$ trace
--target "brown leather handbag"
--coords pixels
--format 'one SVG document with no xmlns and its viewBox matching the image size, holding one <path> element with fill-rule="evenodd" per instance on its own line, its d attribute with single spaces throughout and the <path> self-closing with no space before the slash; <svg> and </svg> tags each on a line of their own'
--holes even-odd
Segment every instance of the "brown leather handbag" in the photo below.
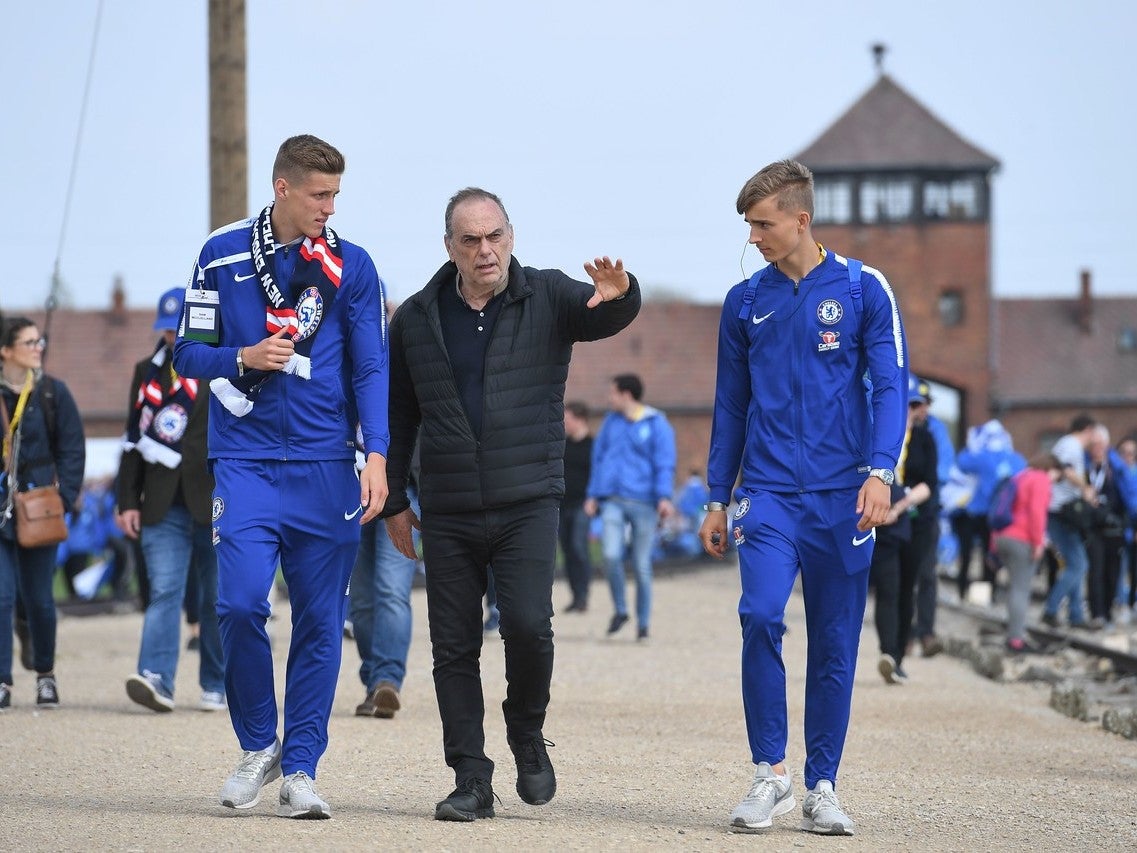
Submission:
<svg viewBox="0 0 1137 853">
<path fill-rule="evenodd" d="M 63 502 L 57 484 L 35 488 L 14 494 L 14 515 L 17 541 L 20 546 L 26 548 L 35 548 L 56 545 L 67 539 L 68 535 Z"/>
</svg>

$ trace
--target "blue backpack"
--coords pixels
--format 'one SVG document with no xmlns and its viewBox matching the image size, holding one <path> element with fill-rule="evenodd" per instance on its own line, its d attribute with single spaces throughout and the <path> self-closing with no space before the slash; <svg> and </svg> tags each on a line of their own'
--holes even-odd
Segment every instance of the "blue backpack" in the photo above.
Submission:
<svg viewBox="0 0 1137 853">
<path fill-rule="evenodd" d="M 994 490 L 987 514 L 988 527 L 993 532 L 1003 530 L 1013 522 L 1013 509 L 1017 494 L 1017 476 L 1013 475 L 1004 478 L 998 482 Z"/>
</svg>

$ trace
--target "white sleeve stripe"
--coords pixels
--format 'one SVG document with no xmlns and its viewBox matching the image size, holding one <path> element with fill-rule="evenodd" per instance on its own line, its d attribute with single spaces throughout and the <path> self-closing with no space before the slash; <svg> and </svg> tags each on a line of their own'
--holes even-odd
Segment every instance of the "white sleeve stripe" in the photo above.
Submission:
<svg viewBox="0 0 1137 853">
<path fill-rule="evenodd" d="M 206 267 L 202 268 L 202 273 L 206 270 L 245 260 L 251 259 L 251 252 L 247 251 L 245 252 L 236 254 L 216 259 L 210 262 Z"/>
<path fill-rule="evenodd" d="M 897 302 L 892 289 L 885 276 L 878 270 L 867 265 L 863 265 L 863 270 L 871 274 L 877 279 L 890 302 L 892 322 L 892 333 L 896 354 L 898 367 L 904 367 L 904 354 L 900 315 Z"/>
</svg>

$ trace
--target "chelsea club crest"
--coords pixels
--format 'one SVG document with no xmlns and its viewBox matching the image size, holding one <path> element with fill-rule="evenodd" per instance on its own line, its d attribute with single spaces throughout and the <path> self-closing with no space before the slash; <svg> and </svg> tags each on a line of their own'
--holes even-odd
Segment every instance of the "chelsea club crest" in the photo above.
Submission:
<svg viewBox="0 0 1137 853">
<path fill-rule="evenodd" d="M 838 300 L 826 299 L 818 305 L 817 314 L 819 321 L 827 325 L 833 325 L 839 322 L 843 316 L 843 308 Z"/>
<path fill-rule="evenodd" d="M 296 343 L 303 340 L 314 334 L 322 318 L 324 308 L 323 299 L 318 288 L 313 286 L 308 288 L 303 291 L 296 305 L 297 326 L 298 330 L 293 339 Z"/>
</svg>

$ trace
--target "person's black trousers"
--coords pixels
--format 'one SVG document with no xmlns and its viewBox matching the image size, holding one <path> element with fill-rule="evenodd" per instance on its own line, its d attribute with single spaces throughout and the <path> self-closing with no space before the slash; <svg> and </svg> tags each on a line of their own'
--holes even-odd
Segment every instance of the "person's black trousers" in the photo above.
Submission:
<svg viewBox="0 0 1137 853">
<path fill-rule="evenodd" d="M 443 730 L 445 762 L 454 769 L 457 785 L 471 778 L 492 779 L 494 763 L 484 754 L 484 707 L 479 661 L 483 638 L 482 599 L 486 589 L 487 567 L 492 566 L 505 653 L 507 692 L 502 706 L 508 737 L 514 740 L 541 736 L 550 695 L 553 660 L 552 604 L 551 599 L 560 503 L 552 497 L 484 511 L 437 514 L 423 510 L 422 537 L 435 688 Z"/>
</svg>

